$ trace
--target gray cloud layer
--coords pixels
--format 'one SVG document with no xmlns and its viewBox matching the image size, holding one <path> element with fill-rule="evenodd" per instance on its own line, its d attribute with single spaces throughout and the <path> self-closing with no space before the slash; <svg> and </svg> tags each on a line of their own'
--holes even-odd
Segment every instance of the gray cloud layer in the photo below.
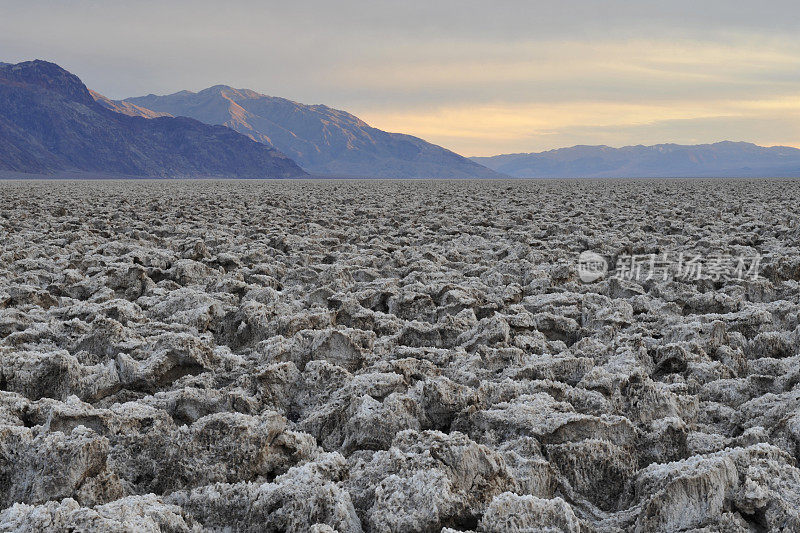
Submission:
<svg viewBox="0 0 800 533">
<path fill-rule="evenodd" d="M 17 61 L 37 57 L 55 61 L 81 76 L 88 85 L 112 97 L 196 90 L 221 82 L 310 103 L 322 103 L 351 110 L 381 127 L 415 133 L 472 155 L 506 151 L 530 151 L 575 142 L 625 144 L 651 138 L 663 141 L 711 141 L 726 138 L 745 139 L 765 143 L 800 144 L 795 126 L 800 108 L 800 44 L 795 40 L 800 24 L 800 6 L 792 1 L 745 2 L 728 0 L 655 2 L 647 0 L 518 1 L 334 2 L 273 2 L 139 1 L 57 1 L 21 2 L 0 0 L 0 60 Z M 475 125 L 484 124 L 484 137 Z"/>
</svg>

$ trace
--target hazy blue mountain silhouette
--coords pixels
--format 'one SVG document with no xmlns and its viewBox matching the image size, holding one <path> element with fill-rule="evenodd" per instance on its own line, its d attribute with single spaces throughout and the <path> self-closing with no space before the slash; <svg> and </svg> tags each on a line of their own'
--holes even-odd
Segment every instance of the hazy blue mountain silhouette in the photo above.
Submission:
<svg viewBox="0 0 800 533">
<path fill-rule="evenodd" d="M 473 157 L 474 161 L 500 172 L 518 177 L 699 177 L 800 176 L 800 150 L 788 146 L 762 147 L 751 143 L 726 141 L 712 144 L 690 145 L 664 144 L 652 146 L 629 146 L 621 148 L 613 148 L 606 146 L 578 146 L 536 153 L 507 154 L 490 157 Z"/>
</svg>

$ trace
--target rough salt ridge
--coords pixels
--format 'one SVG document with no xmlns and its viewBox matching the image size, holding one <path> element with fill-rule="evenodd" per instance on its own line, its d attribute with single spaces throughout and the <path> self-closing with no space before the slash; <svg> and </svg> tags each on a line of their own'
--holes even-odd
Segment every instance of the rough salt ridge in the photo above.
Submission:
<svg viewBox="0 0 800 533">
<path fill-rule="evenodd" d="M 797 181 L 582 181 L 0 182 L 0 531 L 235 531 L 395 532 L 800 531 L 800 268 Z M 662 279 L 581 283 L 575 271 L 576 256 L 587 248 L 608 256 L 678 250 L 689 253 L 763 255 L 760 279 L 740 281 Z"/>
</svg>

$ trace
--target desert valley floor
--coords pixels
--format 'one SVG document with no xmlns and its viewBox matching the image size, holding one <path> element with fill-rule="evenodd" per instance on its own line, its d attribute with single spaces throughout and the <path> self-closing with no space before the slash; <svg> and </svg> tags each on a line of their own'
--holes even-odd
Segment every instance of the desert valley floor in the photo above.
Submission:
<svg viewBox="0 0 800 533">
<path fill-rule="evenodd" d="M 0 181 L 0 531 L 242 531 L 385 532 L 800 531 L 800 251 L 800 180 L 226 181 Z M 589 249 L 620 267 L 625 256 L 684 252 L 689 257 L 761 257 L 756 272 L 743 277 L 658 275 L 579 277 L 578 256 Z"/>
</svg>

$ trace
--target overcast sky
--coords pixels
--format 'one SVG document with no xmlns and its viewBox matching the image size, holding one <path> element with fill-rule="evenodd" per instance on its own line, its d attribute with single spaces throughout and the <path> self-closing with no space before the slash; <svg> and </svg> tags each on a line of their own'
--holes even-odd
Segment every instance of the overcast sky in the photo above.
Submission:
<svg viewBox="0 0 800 533">
<path fill-rule="evenodd" d="M 536 151 L 580 144 L 698 143 L 741 139 L 765 145 L 800 145 L 800 1 L 681 0 L 437 1 L 234 1 L 0 0 L 0 61 L 15 62 L 36 58 L 52 60 L 78 75 L 91 88 L 113 98 L 201 89 L 218 83 L 309 103 L 321 103 L 350 111 L 378 128 L 417 135 L 468 156 Z"/>
</svg>

